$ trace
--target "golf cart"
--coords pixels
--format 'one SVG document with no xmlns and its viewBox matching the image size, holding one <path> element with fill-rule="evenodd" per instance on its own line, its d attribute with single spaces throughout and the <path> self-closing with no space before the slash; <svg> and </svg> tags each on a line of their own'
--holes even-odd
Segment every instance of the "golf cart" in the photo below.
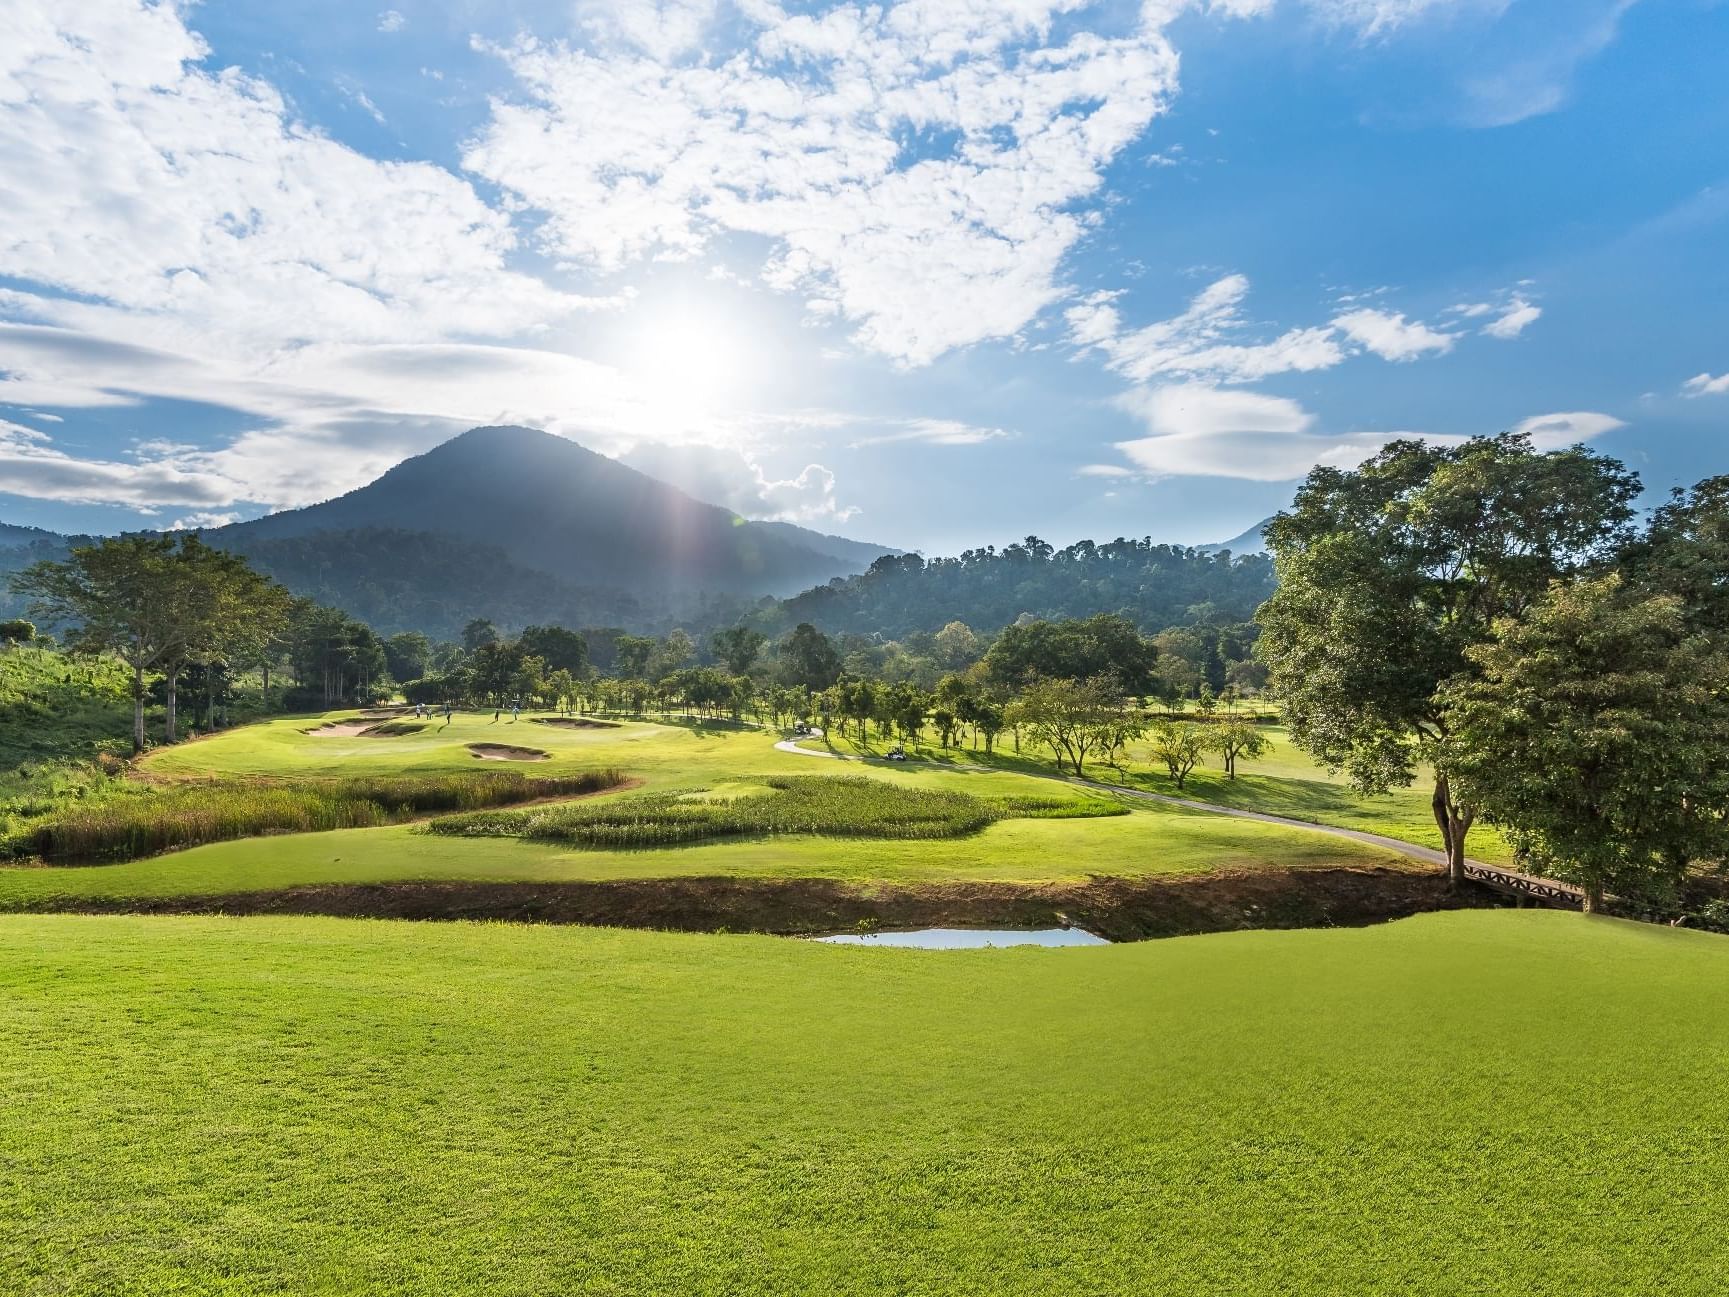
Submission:
<svg viewBox="0 0 1729 1297">
<path fill-rule="evenodd" d="M 886 759 L 893 761 L 906 761 L 908 758 L 903 744 L 897 743 L 890 748 L 886 754 Z"/>
</svg>

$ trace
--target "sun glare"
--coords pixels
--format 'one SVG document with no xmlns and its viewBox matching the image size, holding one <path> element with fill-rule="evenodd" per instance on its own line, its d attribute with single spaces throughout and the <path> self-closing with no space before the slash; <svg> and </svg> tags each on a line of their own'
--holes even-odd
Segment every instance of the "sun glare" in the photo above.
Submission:
<svg viewBox="0 0 1729 1297">
<path fill-rule="evenodd" d="M 750 389 L 752 354 L 742 335 L 744 326 L 719 312 L 684 307 L 647 315 L 633 331 L 622 358 L 622 366 L 636 388 L 646 415 L 656 432 L 682 432 L 734 409 Z"/>
</svg>

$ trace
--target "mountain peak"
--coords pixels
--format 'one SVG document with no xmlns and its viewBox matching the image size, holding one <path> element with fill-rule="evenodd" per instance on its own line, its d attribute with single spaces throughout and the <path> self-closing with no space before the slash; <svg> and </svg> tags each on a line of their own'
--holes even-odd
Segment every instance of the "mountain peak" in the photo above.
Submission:
<svg viewBox="0 0 1729 1297">
<path fill-rule="evenodd" d="M 502 550 L 512 562 L 571 584 L 626 590 L 649 598 L 718 594 L 787 594 L 869 566 L 857 553 L 838 554 L 835 540 L 802 528 L 751 523 L 562 436 L 515 424 L 475 427 L 415 457 L 402 461 L 372 483 L 331 501 L 220 529 L 219 541 L 243 550 L 249 541 L 368 529 L 428 532 Z"/>
</svg>

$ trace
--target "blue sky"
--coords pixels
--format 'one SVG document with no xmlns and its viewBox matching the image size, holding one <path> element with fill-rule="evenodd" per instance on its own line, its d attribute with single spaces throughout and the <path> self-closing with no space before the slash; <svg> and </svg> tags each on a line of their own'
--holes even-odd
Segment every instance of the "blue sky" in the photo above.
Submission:
<svg viewBox="0 0 1729 1297">
<path fill-rule="evenodd" d="M 1630 462 L 1656 491 L 1729 469 L 1729 5 L 1720 0 L 909 0 L 882 8 L 719 0 L 264 5 L 8 0 L 0 93 L 0 520 L 82 531 L 204 524 L 327 499 L 477 422 L 528 422 L 618 456 L 740 511 L 936 553 L 1038 533 L 1057 542 L 1123 534 L 1199 543 L 1232 535 L 1280 506 L 1314 463 L 1352 464 L 1394 434 L 1448 438 L 1523 426 L 1544 446 L 1582 440 Z"/>
</svg>

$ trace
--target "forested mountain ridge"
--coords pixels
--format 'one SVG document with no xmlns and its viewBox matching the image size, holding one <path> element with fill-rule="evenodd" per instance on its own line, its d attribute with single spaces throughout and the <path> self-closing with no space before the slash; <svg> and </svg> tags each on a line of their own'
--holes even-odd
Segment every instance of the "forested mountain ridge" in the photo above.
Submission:
<svg viewBox="0 0 1729 1297">
<path fill-rule="evenodd" d="M 393 467 L 372 483 L 326 502 L 212 530 L 205 537 L 212 545 L 250 553 L 259 542 L 365 529 L 428 532 L 501 551 L 515 564 L 570 586 L 622 591 L 649 607 L 672 607 L 699 594 L 784 595 L 836 575 L 859 571 L 885 550 L 783 524 L 750 522 L 564 438 L 526 427 L 478 427 Z"/>
<path fill-rule="evenodd" d="M 934 632 L 956 619 L 979 631 L 993 631 L 1025 615 L 1050 620 L 1119 612 L 1149 633 L 1196 618 L 1244 622 L 1275 587 L 1272 561 L 1260 553 L 1243 556 L 1122 538 L 1103 544 L 1083 540 L 1060 550 L 1034 536 L 1016 544 L 965 551 L 957 557 L 926 560 L 916 554 L 882 557 L 866 573 L 833 581 L 758 611 L 753 620 L 772 630 L 806 621 L 829 633 L 874 634 L 893 638 L 920 632 Z"/>
<path fill-rule="evenodd" d="M 575 586 L 512 561 L 502 549 L 423 531 L 364 528 L 278 538 L 230 537 L 224 547 L 245 557 L 254 567 L 297 594 L 349 613 L 384 635 L 416 630 L 436 640 L 457 640 L 465 624 L 477 616 L 510 627 L 547 623 L 575 626 L 645 625 L 655 619 L 627 590 Z"/>
</svg>

